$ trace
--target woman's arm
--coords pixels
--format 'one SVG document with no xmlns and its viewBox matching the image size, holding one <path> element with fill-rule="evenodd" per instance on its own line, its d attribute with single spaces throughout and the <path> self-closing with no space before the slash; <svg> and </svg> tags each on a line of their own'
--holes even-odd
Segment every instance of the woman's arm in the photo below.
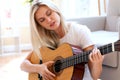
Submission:
<svg viewBox="0 0 120 80">
<path fill-rule="evenodd" d="M 92 76 L 93 80 L 97 80 L 99 78 L 102 71 L 102 63 L 104 58 L 103 58 L 103 56 L 101 55 L 100 51 L 97 48 L 94 48 L 94 45 L 90 46 L 84 49 L 84 51 L 92 50 L 92 52 L 90 53 L 90 55 L 89 55 L 89 62 L 88 62 L 88 66 L 90 70 L 91 76 Z M 94 49 L 93 48 L 94 48 Z M 92 49 L 93 49 L 93 50 Z"/>
<path fill-rule="evenodd" d="M 102 64 L 104 55 L 103 57 L 100 52 L 96 47 L 95 50 L 94 48 L 89 56 L 89 60 L 88 64 L 90 69 L 91 75 L 93 79 L 93 80 L 97 80 L 100 76 L 102 71 Z"/>
<path fill-rule="evenodd" d="M 20 67 L 21 69 L 22 70 L 26 72 L 30 72 L 29 73 L 33 72 L 37 72 L 37 66 L 36 68 L 37 65 L 31 63 L 30 60 L 31 57 L 33 53 L 32 52 L 28 54 L 28 55 L 23 62 L 22 62 Z"/>
<path fill-rule="evenodd" d="M 30 59 L 33 53 L 30 53 L 21 64 L 20 68 L 21 66 L 21 70 L 22 70 L 29 73 L 38 73 L 46 80 L 50 80 L 48 79 L 53 80 L 54 80 L 55 76 L 55 74 L 51 73 L 48 69 L 48 67 L 52 65 L 54 62 L 53 61 L 49 61 L 45 63 L 41 64 L 32 64 L 30 61 Z"/>
</svg>

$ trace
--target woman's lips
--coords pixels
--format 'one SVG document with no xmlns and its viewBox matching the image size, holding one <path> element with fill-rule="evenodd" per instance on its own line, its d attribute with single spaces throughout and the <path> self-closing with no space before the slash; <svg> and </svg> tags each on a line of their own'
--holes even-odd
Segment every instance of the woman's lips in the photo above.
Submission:
<svg viewBox="0 0 120 80">
<path fill-rule="evenodd" d="M 54 22 L 50 24 L 50 27 L 54 26 L 55 22 Z"/>
</svg>

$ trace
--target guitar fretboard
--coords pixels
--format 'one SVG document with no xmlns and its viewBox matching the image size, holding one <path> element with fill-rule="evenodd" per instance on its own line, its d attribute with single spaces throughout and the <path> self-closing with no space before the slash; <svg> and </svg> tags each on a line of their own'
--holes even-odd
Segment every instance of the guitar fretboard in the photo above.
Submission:
<svg viewBox="0 0 120 80">
<path fill-rule="evenodd" d="M 89 58 L 88 55 L 90 54 L 91 50 L 86 52 L 81 52 L 81 49 L 77 49 L 77 52 L 76 49 L 75 51 L 73 47 L 73 53 L 77 53 L 78 54 L 64 59 L 61 59 L 59 64 L 55 65 L 56 68 L 61 70 L 71 66 L 73 66 L 80 63 L 84 62 L 88 62 Z M 102 55 L 112 52 L 112 43 L 99 47 L 98 48 L 100 51 Z"/>
</svg>

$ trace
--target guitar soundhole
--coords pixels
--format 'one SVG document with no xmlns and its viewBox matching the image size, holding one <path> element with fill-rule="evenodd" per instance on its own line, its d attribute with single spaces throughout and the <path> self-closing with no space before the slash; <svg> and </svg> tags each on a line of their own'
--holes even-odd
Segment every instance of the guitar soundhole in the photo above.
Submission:
<svg viewBox="0 0 120 80">
<path fill-rule="evenodd" d="M 62 64 L 60 60 L 57 60 L 54 65 L 54 69 L 55 73 L 59 73 L 61 69 L 61 66 Z"/>
</svg>

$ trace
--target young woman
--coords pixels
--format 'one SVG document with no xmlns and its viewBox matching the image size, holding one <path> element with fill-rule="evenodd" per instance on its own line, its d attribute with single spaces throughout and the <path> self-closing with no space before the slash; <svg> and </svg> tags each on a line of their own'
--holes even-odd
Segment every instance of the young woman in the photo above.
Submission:
<svg viewBox="0 0 120 80">
<path fill-rule="evenodd" d="M 21 68 L 22 70 L 31 73 L 39 73 L 44 79 L 45 80 L 55 80 L 53 79 L 57 76 L 56 75 L 49 71 L 50 70 L 46 67 L 53 65 L 54 61 L 50 61 L 40 64 L 32 64 L 30 61 L 31 55 L 32 55 L 34 51 L 34 53 L 38 54 L 38 55 L 40 58 L 42 60 L 39 49 L 40 49 L 41 45 L 42 46 L 50 47 L 56 49 L 60 44 L 67 43 L 78 46 L 80 46 L 84 52 L 85 51 L 92 50 L 92 51 L 89 56 L 89 60 L 88 64 L 85 65 L 85 70 L 83 78 L 83 80 L 97 80 L 99 77 L 102 71 L 102 65 L 103 57 L 98 49 L 94 48 L 94 44 L 91 39 L 90 34 L 91 34 L 89 29 L 86 26 L 75 23 L 70 23 L 66 22 L 63 16 L 60 11 L 55 4 L 54 5 L 51 1 L 45 0 L 39 1 L 41 0 L 38 0 L 32 4 L 30 15 L 30 21 L 31 27 L 30 25 L 31 31 L 31 37 L 33 48 L 33 52 L 31 53 L 27 56 L 23 62 L 22 61 Z"/>
</svg>

